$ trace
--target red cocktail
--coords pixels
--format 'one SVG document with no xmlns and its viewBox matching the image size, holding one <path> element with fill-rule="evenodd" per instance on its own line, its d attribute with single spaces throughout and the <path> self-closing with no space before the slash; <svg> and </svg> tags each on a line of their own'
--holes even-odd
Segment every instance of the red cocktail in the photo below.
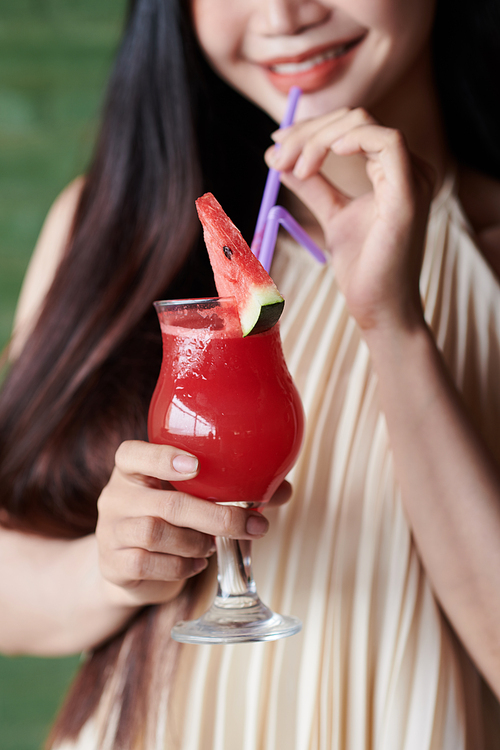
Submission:
<svg viewBox="0 0 500 750">
<path fill-rule="evenodd" d="M 278 326 L 259 334 L 242 337 L 237 310 L 233 299 L 218 299 L 156 302 L 163 340 L 163 362 L 157 385 L 150 405 L 148 431 L 151 442 L 173 445 L 185 449 L 198 457 L 200 470 L 195 479 L 179 483 L 179 489 L 208 500 L 241 504 L 251 507 L 268 501 L 296 460 L 303 435 L 303 414 L 300 398 L 287 369 L 282 350 Z M 200 620 L 175 626 L 172 637 L 189 642 L 227 642 L 239 640 L 267 640 L 290 635 L 301 628 L 298 620 L 274 614 L 258 600 L 250 570 L 249 543 L 219 538 L 217 542 L 219 566 L 219 590 L 213 607 Z"/>
</svg>

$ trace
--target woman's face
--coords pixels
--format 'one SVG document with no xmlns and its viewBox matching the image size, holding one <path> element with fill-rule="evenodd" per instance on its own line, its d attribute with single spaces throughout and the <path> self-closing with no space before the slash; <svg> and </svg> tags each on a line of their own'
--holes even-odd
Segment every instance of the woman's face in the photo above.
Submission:
<svg viewBox="0 0 500 750">
<path fill-rule="evenodd" d="M 299 119 L 323 114 L 343 106 L 374 108 L 378 102 L 386 99 L 423 55 L 433 22 L 435 0 L 191 0 L 195 30 L 200 44 L 208 60 L 221 77 L 267 112 L 278 122 L 283 116 L 288 89 L 295 84 L 303 90 L 298 115 Z"/>
</svg>

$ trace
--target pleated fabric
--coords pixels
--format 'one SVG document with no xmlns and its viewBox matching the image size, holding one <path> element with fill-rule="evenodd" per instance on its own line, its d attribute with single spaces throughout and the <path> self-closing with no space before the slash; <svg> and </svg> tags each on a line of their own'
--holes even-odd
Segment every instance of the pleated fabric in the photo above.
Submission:
<svg viewBox="0 0 500 750">
<path fill-rule="evenodd" d="M 290 239 L 281 236 L 271 273 L 286 300 L 281 329 L 286 359 L 303 400 L 308 423 L 301 457 L 290 476 L 295 493 L 287 506 L 267 512 L 272 525 L 266 537 L 254 544 L 254 573 L 260 597 L 275 610 L 302 618 L 302 633 L 277 642 L 221 646 L 182 646 L 180 664 L 169 706 L 154 750 L 485 750 L 490 747 L 483 729 L 480 679 L 442 615 L 416 551 L 395 478 L 386 424 L 378 402 L 377 380 L 368 351 L 338 289 L 331 265 L 321 266 Z M 449 178 L 433 203 L 420 284 L 427 318 L 452 375 L 484 436 L 498 455 L 500 443 L 500 285 L 476 247 Z"/>
<path fill-rule="evenodd" d="M 307 417 L 307 431 L 301 456 L 291 475 L 295 495 L 286 507 L 268 513 L 272 526 L 266 538 L 254 544 L 254 571 L 260 597 L 279 612 L 294 614 L 304 621 L 301 634 L 275 643 L 190 647 L 190 668 L 178 676 L 184 681 L 183 706 L 173 703 L 165 747 L 192 750 L 454 750 L 483 748 L 479 679 L 442 616 L 414 546 L 395 477 L 385 421 L 378 402 L 377 379 L 366 347 L 337 287 L 332 266 L 322 267 L 290 239 L 281 237 L 271 274 L 287 301 L 280 331 L 288 364 L 302 397 Z M 474 244 L 449 177 L 433 204 L 420 285 L 427 316 L 452 375 L 491 445 L 500 444 L 500 286 Z"/>
</svg>

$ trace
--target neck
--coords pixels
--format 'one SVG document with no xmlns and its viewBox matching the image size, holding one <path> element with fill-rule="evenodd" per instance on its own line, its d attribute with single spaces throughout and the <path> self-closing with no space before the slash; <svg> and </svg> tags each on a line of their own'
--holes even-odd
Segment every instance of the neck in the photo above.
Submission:
<svg viewBox="0 0 500 750">
<path fill-rule="evenodd" d="M 426 49 L 420 59 L 408 72 L 385 100 L 380 101 L 371 112 L 383 125 L 400 130 L 404 134 L 410 151 L 430 164 L 436 172 L 436 190 L 439 190 L 450 164 L 451 157 L 447 144 L 441 110 L 437 94 L 432 68 L 430 50 Z"/>
</svg>

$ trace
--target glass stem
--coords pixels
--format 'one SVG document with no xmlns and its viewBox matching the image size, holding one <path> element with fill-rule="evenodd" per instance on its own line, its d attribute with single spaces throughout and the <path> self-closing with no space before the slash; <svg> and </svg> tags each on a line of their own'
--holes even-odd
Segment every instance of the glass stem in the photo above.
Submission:
<svg viewBox="0 0 500 750">
<path fill-rule="evenodd" d="M 224 537 L 217 537 L 216 541 L 218 565 L 218 585 L 217 598 L 229 599 L 233 597 L 250 596 L 256 596 L 256 589 L 253 577 L 251 563 L 251 540 L 237 540 Z"/>
<path fill-rule="evenodd" d="M 218 572 L 218 589 L 214 604 L 215 608 L 234 609 L 264 608 L 266 613 L 271 611 L 261 603 L 257 593 L 252 571 L 251 554 L 252 544 L 250 540 L 238 540 L 225 537 L 216 537 Z M 238 507 L 250 508 L 259 507 L 259 503 L 233 503 Z"/>
<path fill-rule="evenodd" d="M 275 613 L 259 599 L 253 577 L 251 563 L 251 540 L 236 540 L 225 537 L 216 537 L 218 565 L 218 591 L 213 603 L 203 615 L 196 620 L 177 623 L 172 630 L 172 637 L 178 641 L 188 643 L 230 643 L 274 640 L 299 632 L 302 623 L 296 618 Z M 257 507 L 253 504 L 233 503 L 241 508 Z"/>
</svg>

